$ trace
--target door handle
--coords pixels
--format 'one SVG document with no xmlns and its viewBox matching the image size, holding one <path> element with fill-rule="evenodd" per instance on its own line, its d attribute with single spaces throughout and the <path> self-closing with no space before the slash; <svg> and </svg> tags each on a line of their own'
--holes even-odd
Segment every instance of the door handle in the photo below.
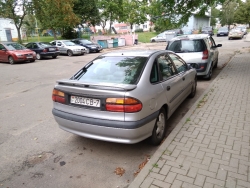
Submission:
<svg viewBox="0 0 250 188">
<path fill-rule="evenodd" d="M 185 77 L 183 77 L 182 79 L 184 82 L 185 78 Z"/>
<path fill-rule="evenodd" d="M 167 86 L 166 90 L 167 89 L 168 92 L 171 88 L 170 86 Z"/>
</svg>

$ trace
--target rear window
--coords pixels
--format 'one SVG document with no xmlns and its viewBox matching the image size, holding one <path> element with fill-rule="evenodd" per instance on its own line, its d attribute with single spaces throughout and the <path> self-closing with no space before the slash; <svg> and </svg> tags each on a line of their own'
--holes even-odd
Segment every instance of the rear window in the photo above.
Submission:
<svg viewBox="0 0 250 188">
<path fill-rule="evenodd" d="M 138 80 L 148 59 L 147 57 L 99 57 L 83 68 L 80 72 L 75 75 L 75 79 L 86 82 L 91 83 L 106 83 L 129 84 L 135 84 Z"/>
<path fill-rule="evenodd" d="M 179 53 L 196 52 L 201 52 L 205 50 L 205 46 L 203 41 L 201 40 L 177 40 L 172 42 L 168 45 L 167 50 L 170 50 L 176 52 L 174 53 Z"/>
</svg>

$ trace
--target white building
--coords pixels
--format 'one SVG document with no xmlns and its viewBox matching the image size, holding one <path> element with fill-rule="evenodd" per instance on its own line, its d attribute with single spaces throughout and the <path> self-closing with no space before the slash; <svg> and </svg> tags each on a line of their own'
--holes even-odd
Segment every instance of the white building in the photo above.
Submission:
<svg viewBox="0 0 250 188">
<path fill-rule="evenodd" d="M 0 18 L 0 41 L 17 41 L 18 39 L 18 33 L 16 28 L 12 19 L 4 18 Z"/>
</svg>

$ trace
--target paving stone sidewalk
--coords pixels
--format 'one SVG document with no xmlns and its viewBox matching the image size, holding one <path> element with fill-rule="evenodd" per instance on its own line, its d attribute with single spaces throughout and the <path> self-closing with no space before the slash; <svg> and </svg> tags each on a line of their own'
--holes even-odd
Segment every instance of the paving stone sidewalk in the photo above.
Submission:
<svg viewBox="0 0 250 188">
<path fill-rule="evenodd" d="M 217 188 L 221 187 L 234 188 L 250 188 L 250 53 L 249 53 L 236 54 L 193 106 L 181 121 L 166 139 L 132 183 L 129 186 L 129 188 L 186 188 Z"/>
</svg>

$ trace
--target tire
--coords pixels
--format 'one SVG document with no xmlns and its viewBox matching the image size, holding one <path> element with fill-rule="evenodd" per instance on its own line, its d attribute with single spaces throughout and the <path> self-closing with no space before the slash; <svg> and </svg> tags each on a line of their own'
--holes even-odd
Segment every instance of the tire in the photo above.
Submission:
<svg viewBox="0 0 250 188">
<path fill-rule="evenodd" d="M 230 36 L 228 39 L 229 40 L 231 40 Z"/>
<path fill-rule="evenodd" d="M 36 53 L 36 59 L 41 60 L 42 58 L 40 54 L 38 53 Z"/>
<path fill-rule="evenodd" d="M 67 53 L 68 56 L 72 56 L 73 54 L 74 53 L 70 50 L 68 50 Z"/>
<path fill-rule="evenodd" d="M 154 38 L 151 42 L 155 42 Z"/>
<path fill-rule="evenodd" d="M 166 120 L 167 120 L 166 116 L 166 112 L 164 108 L 161 108 L 161 109 L 158 116 L 156 121 L 155 124 L 152 134 L 150 138 L 150 143 L 153 145 L 159 145 L 163 140 L 165 136 L 166 130 Z"/>
<path fill-rule="evenodd" d="M 53 59 L 57 58 L 57 56 L 52 56 Z"/>
<path fill-rule="evenodd" d="M 15 62 L 12 56 L 10 56 L 9 55 L 8 60 L 11 65 L 15 64 Z"/>
<path fill-rule="evenodd" d="M 206 80 L 211 80 L 212 74 L 212 70 L 213 70 L 212 66 L 211 66 L 208 73 L 205 77 Z"/>
<path fill-rule="evenodd" d="M 87 47 L 87 52 L 85 53 L 89 54 L 90 52 L 90 51 Z"/>
<path fill-rule="evenodd" d="M 191 98 L 193 98 L 196 94 L 197 83 L 197 79 L 195 76 L 194 84 L 193 84 L 191 92 L 188 97 Z"/>
</svg>

